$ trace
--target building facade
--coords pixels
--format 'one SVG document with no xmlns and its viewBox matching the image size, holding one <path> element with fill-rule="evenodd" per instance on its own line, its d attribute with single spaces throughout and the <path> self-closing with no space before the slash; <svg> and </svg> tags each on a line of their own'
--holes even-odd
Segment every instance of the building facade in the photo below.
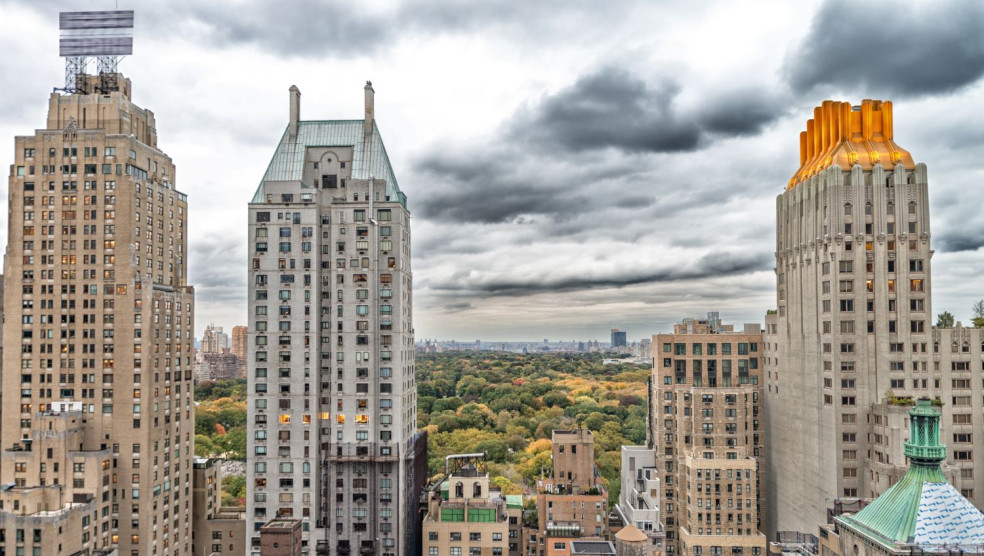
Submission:
<svg viewBox="0 0 984 556">
<path fill-rule="evenodd" d="M 610 342 L 612 348 L 625 347 L 627 346 L 627 332 L 615 328 L 611 330 L 611 337 Z"/>
<path fill-rule="evenodd" d="M 675 326 L 673 334 L 660 334 L 653 337 L 655 357 L 650 396 L 650 437 L 655 445 L 657 464 L 662 473 L 660 509 L 665 530 L 666 554 L 693 555 L 722 553 L 765 554 L 766 540 L 761 527 L 765 506 L 760 495 L 764 469 L 763 460 L 765 444 L 762 404 L 762 332 L 759 324 L 746 324 L 741 332 L 721 323 L 715 312 L 707 320 L 687 319 Z"/>
<path fill-rule="evenodd" d="M 892 407 L 921 396 L 943 399 L 943 431 L 956 439 L 947 460 L 957 472 L 957 487 L 979 506 L 983 477 L 974 471 L 974 452 L 981 453 L 983 439 L 971 432 L 984 426 L 980 403 L 981 331 L 960 328 L 933 330 L 930 290 L 932 254 L 927 168 L 894 142 L 892 103 L 865 99 L 859 106 L 829 101 L 816 109 L 801 137 L 800 167 L 777 200 L 776 270 L 776 311 L 766 318 L 766 424 L 769 438 L 767 498 L 771 509 L 767 530 L 811 532 L 822 522 L 830 499 L 875 497 L 904 475 L 907 469 L 903 452 L 906 419 Z"/>
<path fill-rule="evenodd" d="M 214 554 L 227 554 L 242 556 L 246 554 L 247 548 L 246 521 L 243 507 L 221 507 L 221 494 L 222 474 L 219 462 L 213 459 L 195 458 L 193 465 L 193 552 L 194 556 L 210 556 Z"/>
<path fill-rule="evenodd" d="M 201 352 L 205 354 L 218 354 L 229 348 L 229 336 L 224 332 L 222 327 L 218 327 L 213 324 L 209 324 L 206 328 L 203 334 Z"/>
<path fill-rule="evenodd" d="M 231 353 L 244 361 L 247 356 L 248 327 L 244 326 L 235 326 L 232 328 L 231 343 Z"/>
<path fill-rule="evenodd" d="M 660 478 L 662 472 L 658 465 L 656 453 L 653 444 L 643 446 L 621 446 L 621 486 L 618 506 L 615 508 L 626 528 L 633 527 L 623 537 L 631 542 L 631 547 L 637 547 L 632 537 L 637 537 L 636 530 L 645 535 L 647 539 L 645 550 L 648 556 L 661 556 L 664 551 L 665 534 L 660 513 Z M 616 541 L 616 549 L 620 545 Z"/>
<path fill-rule="evenodd" d="M 112 486 L 111 481 L 113 455 L 109 449 L 84 449 L 83 414 L 79 403 L 65 404 L 36 414 L 37 426 L 31 431 L 31 444 L 18 444 L 0 453 L 0 480 L 4 486 L 0 491 L 0 541 L 0 554 L 44 554 L 97 553 L 113 550 L 116 544 L 111 535 Z"/>
<path fill-rule="evenodd" d="M 592 432 L 588 429 L 554 430 L 552 436 L 552 476 L 537 481 L 537 520 L 536 529 L 528 531 L 527 556 L 570 556 L 571 545 L 569 541 L 577 539 L 590 539 L 607 540 L 609 536 L 608 511 L 608 495 L 594 462 L 594 440 Z"/>
<path fill-rule="evenodd" d="M 507 499 L 497 490 L 490 490 L 489 474 L 467 465 L 449 475 L 427 495 L 427 510 L 422 527 L 424 554 L 431 556 L 448 556 L 455 554 L 474 556 L 510 556 L 510 516 L 519 521 L 522 517 L 522 503 L 511 508 Z"/>
<path fill-rule="evenodd" d="M 412 279 L 410 249 L 410 217 L 374 120 L 373 88 L 365 85 L 365 116 L 362 120 L 300 121 L 300 91 L 291 87 L 289 125 L 249 206 L 248 451 L 249 455 L 247 512 L 253 555 L 260 549 L 259 527 L 272 518 L 301 520 L 302 552 L 344 556 L 360 554 L 408 555 L 419 552 L 420 534 L 416 512 L 426 473 L 426 441 L 417 430 L 412 313 Z"/>
<path fill-rule="evenodd" d="M 177 190 L 172 159 L 158 147 L 155 114 L 131 102 L 131 81 L 115 74 L 111 90 L 99 76 L 79 74 L 80 93 L 50 95 L 46 124 L 31 135 L 15 137 L 15 155 L 9 178 L 9 240 L 5 258 L 4 335 L 0 447 L 5 450 L 35 451 L 37 433 L 56 406 L 81 412 L 81 443 L 73 448 L 86 453 L 108 451 L 112 459 L 109 543 L 117 545 L 121 555 L 191 554 L 191 484 L 194 418 L 192 363 L 194 308 L 193 290 L 187 283 L 187 198 Z M 35 470 L 14 470 L 14 483 L 48 487 L 56 480 L 55 459 Z"/>
</svg>

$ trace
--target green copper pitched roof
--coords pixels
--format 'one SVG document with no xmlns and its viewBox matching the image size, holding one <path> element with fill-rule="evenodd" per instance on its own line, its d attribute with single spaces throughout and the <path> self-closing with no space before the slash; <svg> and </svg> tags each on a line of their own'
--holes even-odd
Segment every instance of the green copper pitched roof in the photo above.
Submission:
<svg viewBox="0 0 984 556">
<path fill-rule="evenodd" d="M 377 126 L 373 120 L 373 131 L 369 137 L 364 137 L 364 120 L 327 120 L 325 121 L 299 121 L 296 139 L 290 137 L 288 129 L 284 132 L 252 201 L 254 203 L 263 201 L 265 197 L 263 183 L 270 181 L 302 181 L 306 148 L 311 147 L 353 147 L 352 179 L 363 179 L 376 178 L 386 180 L 387 194 L 394 199 L 399 199 L 405 204 L 405 197 L 400 190 Z"/>
<path fill-rule="evenodd" d="M 896 543 L 908 543 L 913 536 L 916 527 L 924 483 L 947 483 L 946 479 L 939 467 L 911 466 L 901 480 L 859 512 L 853 515 L 837 518 L 866 533 L 875 540 L 889 547 L 894 547 Z"/>
<path fill-rule="evenodd" d="M 939 465 L 946 458 L 946 447 L 939 443 L 939 412 L 931 407 L 929 400 L 920 400 L 917 406 L 910 411 L 910 439 L 905 445 L 905 453 L 909 457 L 910 467 L 902 479 L 856 514 L 836 517 L 838 522 L 891 549 L 901 544 L 930 546 L 941 545 L 984 545 L 984 515 L 949 484 Z"/>
</svg>

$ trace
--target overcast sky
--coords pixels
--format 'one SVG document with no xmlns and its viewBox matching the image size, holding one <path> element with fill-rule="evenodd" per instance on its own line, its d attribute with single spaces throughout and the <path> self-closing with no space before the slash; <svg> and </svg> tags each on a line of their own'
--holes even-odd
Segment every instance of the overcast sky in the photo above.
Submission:
<svg viewBox="0 0 984 556">
<path fill-rule="evenodd" d="M 717 310 L 727 322 L 759 322 L 774 303 L 775 198 L 798 167 L 798 134 L 821 100 L 891 99 L 895 104 L 895 140 L 929 167 L 933 240 L 933 312 L 949 310 L 968 323 L 972 301 L 984 297 L 984 155 L 984 2 L 725 1 L 527 0 L 360 2 L 241 0 L 118 1 L 119 9 L 136 9 L 135 52 L 120 68 L 133 82 L 133 100 L 156 113 L 160 147 L 176 161 L 178 189 L 190 195 L 190 281 L 197 289 L 197 334 L 210 322 L 229 327 L 246 322 L 246 208 L 288 120 L 288 87 L 300 87 L 303 119 L 361 119 L 364 82 L 371 78 L 376 92 L 376 118 L 413 217 L 414 314 L 417 339 L 607 339 L 610 327 L 626 329 L 631 341 L 665 330 L 682 318 Z M 43 126 L 49 92 L 64 82 L 64 65 L 57 52 L 59 10 L 114 9 L 114 1 L 6 0 L 0 4 L 0 161 L 12 162 L 13 138 Z"/>
</svg>

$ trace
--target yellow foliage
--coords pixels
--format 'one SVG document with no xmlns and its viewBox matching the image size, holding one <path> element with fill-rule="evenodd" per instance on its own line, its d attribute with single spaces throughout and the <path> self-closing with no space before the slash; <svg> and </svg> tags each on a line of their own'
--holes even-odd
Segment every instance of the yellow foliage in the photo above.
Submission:
<svg viewBox="0 0 984 556">
<path fill-rule="evenodd" d="M 530 454 L 534 454 L 545 451 L 552 452 L 552 441 L 549 439 L 540 439 L 532 442 L 526 447 L 525 451 Z"/>
</svg>

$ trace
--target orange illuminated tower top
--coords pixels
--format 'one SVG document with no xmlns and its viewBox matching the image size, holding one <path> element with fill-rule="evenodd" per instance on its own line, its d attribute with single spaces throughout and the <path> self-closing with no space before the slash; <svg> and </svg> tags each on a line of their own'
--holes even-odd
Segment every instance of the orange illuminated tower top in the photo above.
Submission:
<svg viewBox="0 0 984 556">
<path fill-rule="evenodd" d="M 863 170 L 870 170 L 877 163 L 890 170 L 900 163 L 907 169 L 914 169 L 915 165 L 909 152 L 898 146 L 893 140 L 892 106 L 891 101 L 863 100 L 860 106 L 853 106 L 849 103 L 827 100 L 814 109 L 814 117 L 807 122 L 806 130 L 800 134 L 800 167 L 789 182 L 788 188 L 792 188 L 806 179 L 835 164 L 848 171 L 856 164 L 861 166 Z"/>
</svg>

